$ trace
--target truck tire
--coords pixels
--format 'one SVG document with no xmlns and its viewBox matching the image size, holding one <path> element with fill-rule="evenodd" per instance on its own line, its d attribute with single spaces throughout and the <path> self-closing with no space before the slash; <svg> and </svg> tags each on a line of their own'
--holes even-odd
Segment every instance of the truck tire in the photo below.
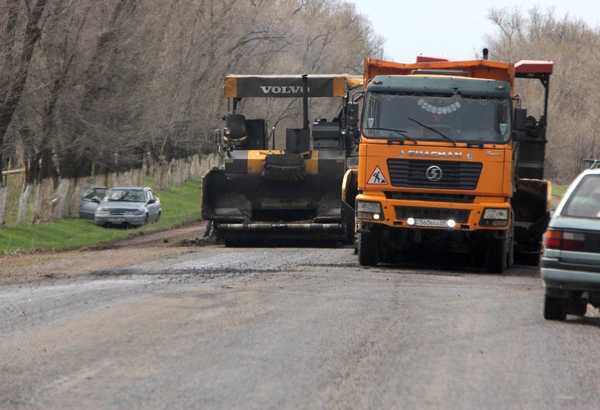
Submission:
<svg viewBox="0 0 600 410">
<path fill-rule="evenodd" d="M 379 261 L 379 253 L 377 245 L 377 241 L 372 233 L 358 233 L 357 237 L 358 245 L 358 254 L 359 264 L 362 266 L 376 266 Z"/>
<path fill-rule="evenodd" d="M 567 314 L 570 314 L 582 317 L 586 315 L 587 309 L 587 301 L 585 301 L 576 299 L 574 300 L 570 300 L 567 307 Z"/>
<path fill-rule="evenodd" d="M 557 320 L 561 321 L 566 319 L 567 311 L 567 306 L 568 298 L 563 298 L 557 297 L 545 296 L 544 309 L 544 318 L 547 320 Z"/>
<path fill-rule="evenodd" d="M 506 237 L 502 239 L 495 239 L 491 240 L 488 246 L 487 257 L 487 272 L 490 273 L 502 274 L 506 271 L 508 256 L 508 241 Z"/>
<path fill-rule="evenodd" d="M 507 241 L 507 257 L 506 268 L 507 270 L 512 268 L 514 264 L 514 251 L 515 247 L 514 232 L 514 219 L 512 223 L 511 222 L 511 227 L 509 231 L 509 237 Z"/>
</svg>

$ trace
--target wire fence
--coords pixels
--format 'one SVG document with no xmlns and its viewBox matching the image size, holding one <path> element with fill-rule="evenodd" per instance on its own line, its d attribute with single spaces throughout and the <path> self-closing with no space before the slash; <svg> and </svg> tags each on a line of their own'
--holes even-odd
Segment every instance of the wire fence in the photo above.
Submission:
<svg viewBox="0 0 600 410">
<path fill-rule="evenodd" d="M 25 169 L 17 169 L 2 171 L 3 184 L 8 188 L 8 195 L 5 202 L 3 217 L 4 227 L 17 226 L 29 223 L 46 222 L 60 219 L 70 215 L 77 215 L 82 191 L 86 186 L 104 186 L 109 187 L 123 185 L 135 186 L 146 185 L 148 179 L 155 182 L 156 190 L 165 189 L 171 186 L 178 186 L 191 179 L 200 178 L 210 169 L 220 165 L 220 158 L 215 154 L 201 156 L 197 155 L 191 157 L 154 164 L 147 164 L 144 168 L 131 170 L 124 172 L 105 174 L 73 179 L 59 178 L 57 184 L 55 180 L 49 179 L 31 184 L 26 184 L 25 177 Z"/>
</svg>

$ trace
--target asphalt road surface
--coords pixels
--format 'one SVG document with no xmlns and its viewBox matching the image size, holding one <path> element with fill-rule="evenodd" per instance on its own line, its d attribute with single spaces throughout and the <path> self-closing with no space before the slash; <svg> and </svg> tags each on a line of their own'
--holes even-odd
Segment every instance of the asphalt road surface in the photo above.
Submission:
<svg viewBox="0 0 600 410">
<path fill-rule="evenodd" d="M 543 288 L 537 267 L 518 266 L 502 276 L 444 266 L 401 266 L 361 268 L 351 249 L 237 248 L 211 246 L 192 248 L 182 254 L 119 269 L 96 272 L 64 279 L 0 286 L 0 409 L 94 408 L 201 409 L 575 409 L 600 407 L 600 314 L 589 306 L 586 318 L 568 317 L 567 322 L 548 322 L 542 318 Z"/>
</svg>

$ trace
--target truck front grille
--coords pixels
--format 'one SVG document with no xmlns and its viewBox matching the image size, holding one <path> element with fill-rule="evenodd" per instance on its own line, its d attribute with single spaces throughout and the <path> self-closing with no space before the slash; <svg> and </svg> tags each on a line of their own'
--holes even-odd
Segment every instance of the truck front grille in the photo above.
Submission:
<svg viewBox="0 0 600 410">
<path fill-rule="evenodd" d="M 464 223 L 468 222 L 470 214 L 470 210 L 445 209 L 433 208 L 409 207 L 395 206 L 396 219 L 401 220 L 405 220 L 410 217 L 417 219 L 424 219 L 447 220 L 452 219 L 458 223 Z"/>
<path fill-rule="evenodd" d="M 396 159 L 388 159 L 387 163 L 392 185 L 398 187 L 427 188 L 432 188 L 463 190 L 474 190 L 477 186 L 483 163 L 448 161 L 431 161 Z M 441 178 L 435 181 L 429 180 L 427 172 L 432 167 L 438 167 L 441 171 Z"/>
<path fill-rule="evenodd" d="M 427 193 L 417 192 L 399 192 L 388 191 L 384 192 L 387 199 L 418 201 L 439 202 L 468 203 L 474 203 L 475 196 L 471 195 L 453 194 L 445 194 L 426 192 Z"/>
</svg>

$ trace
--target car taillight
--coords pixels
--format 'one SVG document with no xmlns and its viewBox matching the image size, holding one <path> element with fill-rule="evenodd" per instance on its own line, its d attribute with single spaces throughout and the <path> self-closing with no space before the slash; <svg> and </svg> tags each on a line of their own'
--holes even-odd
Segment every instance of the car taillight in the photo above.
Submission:
<svg viewBox="0 0 600 410">
<path fill-rule="evenodd" d="M 566 231 L 558 230 L 548 230 L 546 233 L 545 247 L 548 248 L 564 250 L 583 250 L 585 243 L 585 234 L 583 233 Z"/>
</svg>

